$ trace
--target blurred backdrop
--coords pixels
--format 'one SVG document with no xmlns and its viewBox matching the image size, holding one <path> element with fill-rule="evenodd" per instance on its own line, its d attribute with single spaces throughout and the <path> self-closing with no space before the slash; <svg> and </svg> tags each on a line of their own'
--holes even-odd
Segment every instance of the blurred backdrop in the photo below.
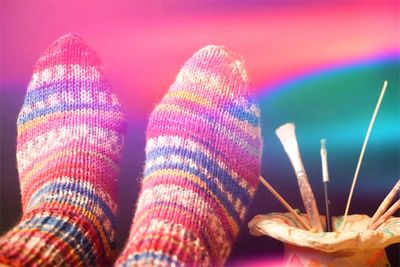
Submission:
<svg viewBox="0 0 400 267">
<path fill-rule="evenodd" d="M 376 120 L 366 151 L 349 213 L 372 214 L 400 176 L 400 5 L 398 1 L 203 1 L 13 1 L 1 0 L 1 73 L 0 96 L 1 134 L 1 165 L 0 232 L 3 233 L 18 221 L 21 212 L 15 154 L 16 138 L 16 120 L 35 61 L 52 42 L 65 33 L 79 32 L 101 57 L 112 85 L 127 110 L 129 121 L 128 135 L 119 186 L 119 246 L 123 245 L 127 237 L 139 188 L 144 161 L 145 132 L 148 116 L 173 81 L 181 66 L 195 51 L 208 44 L 225 45 L 243 56 L 253 83 L 253 89 L 262 110 L 262 132 L 264 140 L 262 174 L 292 205 L 304 210 L 295 177 L 289 161 L 274 132 L 277 127 L 289 121 L 296 123 L 299 146 L 321 213 L 324 209 L 319 147 L 321 138 L 326 138 L 331 182 L 332 213 L 338 216 L 343 214 L 362 143 L 384 80 L 390 83 Z M 283 244 L 268 237 L 251 237 L 245 224 L 256 214 L 285 211 L 270 193 L 260 186 L 227 266 L 260 266 L 280 260 L 283 254 Z M 387 249 L 391 263 L 398 267 L 400 250 L 397 244 Z"/>
</svg>

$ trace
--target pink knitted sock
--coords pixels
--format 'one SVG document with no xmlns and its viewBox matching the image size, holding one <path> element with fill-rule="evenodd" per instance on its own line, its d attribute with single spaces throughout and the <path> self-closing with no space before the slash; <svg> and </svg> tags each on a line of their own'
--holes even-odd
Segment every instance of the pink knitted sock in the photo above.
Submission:
<svg viewBox="0 0 400 267">
<path fill-rule="evenodd" d="M 21 222 L 0 239 L 0 263 L 10 264 L 14 266 L 90 266 L 109 265 L 113 258 L 115 247 L 116 182 L 121 154 L 125 119 L 116 96 L 111 93 L 109 84 L 105 76 L 100 60 L 94 51 L 76 34 L 64 36 L 55 42 L 36 63 L 23 106 L 18 118 L 17 157 L 22 199 L 23 214 Z"/>
<path fill-rule="evenodd" d="M 169 91 L 152 113 L 147 131 L 146 161 L 142 188 L 127 245 L 117 262 L 117 266 L 220 266 L 224 264 L 229 254 L 258 183 L 262 145 L 259 123 L 259 109 L 250 98 L 247 73 L 240 58 L 221 47 L 209 46 L 198 52 L 186 62 Z"/>
</svg>

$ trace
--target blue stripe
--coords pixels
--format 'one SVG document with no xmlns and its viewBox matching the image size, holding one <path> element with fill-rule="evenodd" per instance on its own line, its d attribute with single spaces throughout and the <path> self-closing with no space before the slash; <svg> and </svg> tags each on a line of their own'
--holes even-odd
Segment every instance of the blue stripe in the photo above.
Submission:
<svg viewBox="0 0 400 267">
<path fill-rule="evenodd" d="M 228 107 L 224 108 L 233 116 L 239 120 L 248 122 L 254 127 L 260 126 L 259 125 L 260 123 L 259 118 L 258 116 L 252 113 L 245 110 L 242 105 L 236 104 L 237 103 L 233 103 L 228 106 Z"/>
<path fill-rule="evenodd" d="M 25 123 L 30 120 L 53 113 L 60 112 L 68 111 L 77 110 L 81 111 L 85 109 L 96 110 L 106 111 L 113 112 L 120 112 L 121 110 L 120 106 L 113 106 L 108 103 L 107 104 L 103 104 L 95 103 L 97 104 L 89 103 L 73 103 L 71 104 L 63 104 L 51 107 L 47 107 L 43 109 L 39 109 L 35 110 L 24 116 L 18 117 L 17 124 L 18 125 L 20 125 Z"/>
<path fill-rule="evenodd" d="M 130 266 L 135 266 L 138 264 L 153 264 L 155 259 L 163 262 L 158 265 L 165 265 L 167 262 L 169 267 L 173 264 L 177 266 L 184 266 L 178 261 L 174 260 L 169 256 L 165 254 L 161 254 L 152 252 L 143 252 L 141 253 L 135 253 L 133 256 L 131 253 L 127 259 L 121 266 L 127 267 Z"/>
<path fill-rule="evenodd" d="M 250 196 L 248 192 L 236 181 L 229 175 L 229 173 L 220 167 L 218 165 L 214 159 L 210 158 L 202 152 L 198 151 L 192 151 L 183 147 L 176 148 L 172 147 L 158 147 L 150 151 L 146 156 L 146 160 L 152 160 L 157 158 L 161 156 L 170 155 L 177 155 L 187 159 L 190 159 L 197 163 L 201 163 L 202 165 L 211 175 L 219 180 L 225 188 L 239 198 L 244 205 L 247 205 L 250 201 Z M 145 177 L 152 172 L 164 168 L 172 168 L 170 167 L 178 168 L 184 170 L 190 166 L 183 164 L 170 163 L 168 161 L 160 166 L 154 166 L 150 168 L 146 168 L 144 172 Z M 207 179 L 203 174 L 204 180 L 211 180 Z M 196 173 L 202 174 L 200 172 L 196 170 Z M 217 187 L 217 185 L 213 185 L 212 187 Z"/>
<path fill-rule="evenodd" d="M 191 133 L 192 132 L 187 132 L 188 136 L 189 136 L 188 140 L 192 140 L 192 141 L 197 143 L 204 147 L 217 157 L 221 157 L 222 158 L 226 161 L 227 159 L 225 155 L 218 149 L 216 148 L 215 143 L 214 141 L 210 141 L 206 139 L 201 139 L 199 138 L 204 136 L 200 136 L 200 137 L 196 135 Z M 170 135 L 170 136 L 175 137 L 174 135 Z"/>
<path fill-rule="evenodd" d="M 78 252 L 80 258 L 82 262 L 86 264 L 91 265 L 95 263 L 96 258 L 92 250 L 93 248 L 93 244 L 87 240 L 84 234 L 78 228 L 71 224 L 67 222 L 53 217 L 45 214 L 45 217 L 35 217 L 19 225 L 18 229 L 37 229 L 42 232 L 51 233 L 67 243 L 71 248 Z M 46 225 L 52 226 L 55 228 L 51 229 L 45 228 Z"/>
<path fill-rule="evenodd" d="M 105 202 L 101 198 L 96 195 L 94 191 L 83 187 L 77 184 L 73 184 L 65 182 L 56 182 L 48 185 L 42 188 L 36 192 L 32 196 L 28 202 L 28 209 L 29 207 L 29 203 L 34 202 L 38 199 L 45 194 L 51 194 L 52 192 L 63 191 L 70 191 L 87 197 L 94 202 L 98 204 L 106 216 L 110 221 L 111 227 L 116 230 L 116 221 L 115 216 L 111 210 Z M 65 196 L 61 196 L 56 198 L 51 198 L 51 200 L 77 205 L 80 203 L 74 199 L 78 199 L 77 195 L 72 198 L 66 198 Z M 115 240 L 110 240 L 108 235 L 106 235 L 107 241 L 111 247 L 115 247 Z M 106 232 L 103 224 L 100 224 L 102 228 L 103 232 Z M 101 220 L 104 218 L 98 218 Z M 80 206 L 83 208 L 88 208 Z"/>
<path fill-rule="evenodd" d="M 104 91 L 108 91 L 110 87 L 105 81 L 99 81 L 63 80 L 64 81 L 59 81 L 43 85 L 27 92 L 25 99 L 24 104 L 34 104 L 39 100 L 43 100 L 53 94 L 60 94 L 63 92 L 72 92 L 74 97 L 80 98 L 80 95 L 76 95 L 79 94 L 81 90 L 86 89 L 95 89 L 99 92 Z M 68 88 L 73 88 L 73 92 L 71 89 Z"/>
<path fill-rule="evenodd" d="M 183 164 L 173 163 L 167 163 L 156 166 L 151 167 L 146 169 L 144 175 L 147 176 L 154 172 L 164 169 L 175 169 L 184 171 L 199 177 L 216 196 L 220 200 L 224 206 L 232 216 L 238 225 L 240 225 L 241 221 L 239 216 L 235 210 L 234 205 L 228 201 L 226 194 L 222 193 L 215 182 L 208 178 L 202 173 L 198 170 Z M 225 187 L 232 195 L 241 199 L 242 203 L 246 206 L 248 205 L 250 197 L 245 190 L 236 186 L 234 189 L 233 186 L 236 182 L 232 181 L 230 176 L 225 173 L 220 172 L 220 174 L 216 176 Z M 210 169 L 211 173 L 216 174 L 217 170 Z M 236 189 L 238 190 L 231 190 Z"/>
</svg>

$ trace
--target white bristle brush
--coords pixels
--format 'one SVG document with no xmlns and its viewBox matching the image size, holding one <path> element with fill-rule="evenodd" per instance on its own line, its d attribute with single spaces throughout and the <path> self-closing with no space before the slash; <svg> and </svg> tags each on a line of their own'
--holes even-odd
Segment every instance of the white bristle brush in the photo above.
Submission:
<svg viewBox="0 0 400 267">
<path fill-rule="evenodd" d="M 295 127 L 293 123 L 287 123 L 276 129 L 276 133 L 282 144 L 288 156 L 295 171 L 297 178 L 301 195 L 306 211 L 311 223 L 312 230 L 319 232 L 323 232 L 323 228 L 314 196 L 305 171 L 301 158 L 299 150 L 295 133 Z"/>
</svg>

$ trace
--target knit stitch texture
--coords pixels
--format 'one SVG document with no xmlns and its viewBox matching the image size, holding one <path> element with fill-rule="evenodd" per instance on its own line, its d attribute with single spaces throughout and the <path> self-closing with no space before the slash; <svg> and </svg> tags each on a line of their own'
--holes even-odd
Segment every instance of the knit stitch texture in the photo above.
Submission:
<svg viewBox="0 0 400 267">
<path fill-rule="evenodd" d="M 115 223 L 117 178 L 122 147 L 125 118 L 118 99 L 111 91 L 100 60 L 94 51 L 77 34 L 70 34 L 60 38 L 44 53 L 36 63 L 23 106 L 18 117 L 17 156 L 23 215 L 18 225 L 0 239 L 0 262 L 16 266 L 96 266 L 109 265 L 115 255 Z"/>
<path fill-rule="evenodd" d="M 226 261 L 257 186 L 259 176 L 262 145 L 259 123 L 259 109 L 250 97 L 248 76 L 241 58 L 222 47 L 214 46 L 207 46 L 193 55 L 184 65 L 170 89 L 152 113 L 147 130 L 146 160 L 142 187 L 127 245 L 117 262 L 117 266 L 222 266 Z"/>
</svg>

